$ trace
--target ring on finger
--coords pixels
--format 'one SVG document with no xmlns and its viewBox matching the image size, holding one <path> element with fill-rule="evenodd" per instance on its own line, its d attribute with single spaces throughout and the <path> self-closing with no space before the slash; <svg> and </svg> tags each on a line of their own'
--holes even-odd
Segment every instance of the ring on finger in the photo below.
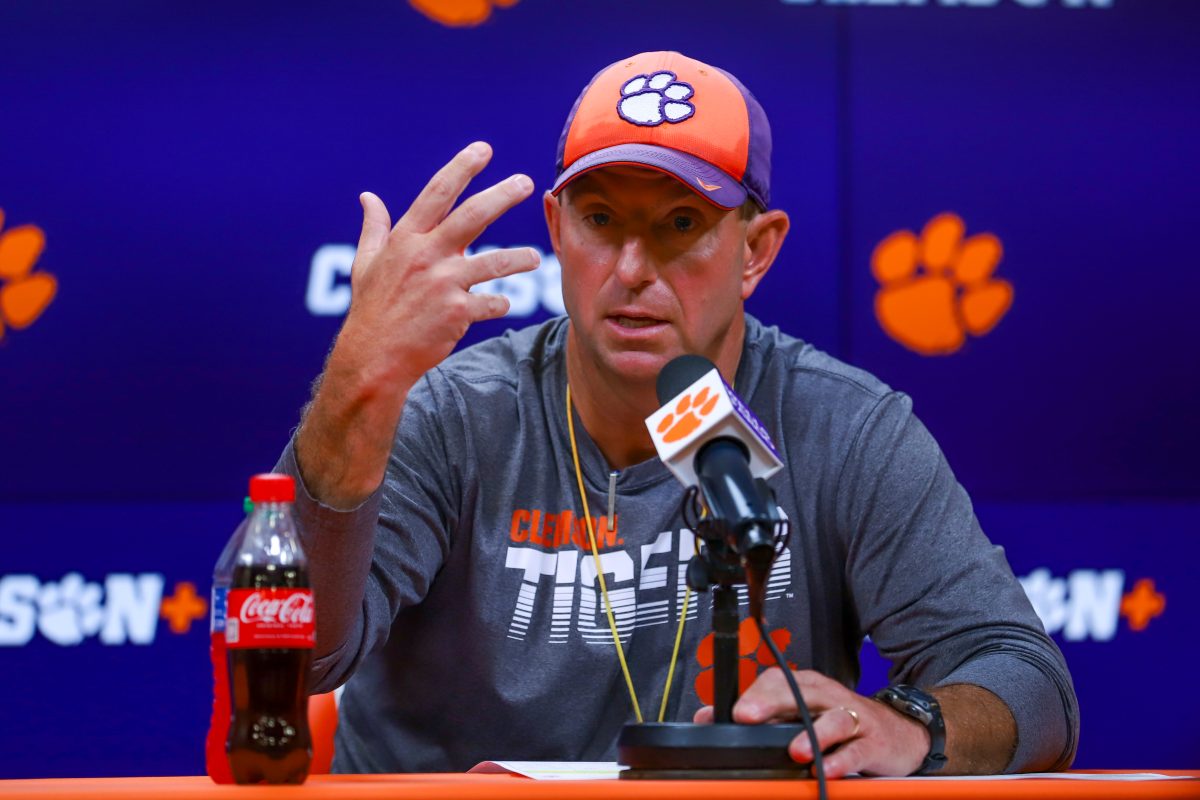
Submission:
<svg viewBox="0 0 1200 800">
<path fill-rule="evenodd" d="M 858 713 L 851 709 L 843 706 L 839 709 L 846 712 L 854 721 L 854 728 L 848 738 L 852 738 L 858 735 L 861 725 Z"/>
</svg>

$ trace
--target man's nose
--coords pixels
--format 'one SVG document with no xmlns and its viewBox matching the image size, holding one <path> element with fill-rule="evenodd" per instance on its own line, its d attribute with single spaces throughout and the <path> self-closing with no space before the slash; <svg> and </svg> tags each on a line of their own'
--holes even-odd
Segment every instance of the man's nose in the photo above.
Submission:
<svg viewBox="0 0 1200 800">
<path fill-rule="evenodd" d="M 655 270 L 650 258 L 646 243 L 642 237 L 630 237 L 623 242 L 615 268 L 615 274 L 622 285 L 629 289 L 636 289 L 653 281 L 655 276 Z"/>
</svg>

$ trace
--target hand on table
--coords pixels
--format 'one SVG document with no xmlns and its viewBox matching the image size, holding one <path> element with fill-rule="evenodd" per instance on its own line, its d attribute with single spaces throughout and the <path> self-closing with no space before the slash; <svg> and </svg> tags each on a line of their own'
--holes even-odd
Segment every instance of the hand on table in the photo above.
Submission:
<svg viewBox="0 0 1200 800">
<path fill-rule="evenodd" d="M 911 774 L 919 768 L 930 748 L 930 737 L 923 725 L 878 701 L 855 693 L 836 681 L 812 670 L 792 672 L 814 720 L 815 732 L 823 754 L 826 778 L 834 779 L 853 773 L 869 775 L 902 776 Z M 738 700 L 733 709 L 734 722 L 746 724 L 790 722 L 799 718 L 799 713 L 782 671 L 774 667 L 763 672 Z M 796 762 L 809 762 L 813 757 L 808 733 L 803 733 L 790 742 L 789 753 Z M 694 723 L 713 722 L 713 707 L 706 706 L 696 711 Z M 829 752 L 837 744 L 837 751 Z"/>
</svg>

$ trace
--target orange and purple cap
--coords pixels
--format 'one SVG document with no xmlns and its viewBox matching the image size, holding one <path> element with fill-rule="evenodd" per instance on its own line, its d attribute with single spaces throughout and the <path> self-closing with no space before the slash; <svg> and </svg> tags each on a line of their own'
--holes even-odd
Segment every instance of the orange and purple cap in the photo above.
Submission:
<svg viewBox="0 0 1200 800">
<path fill-rule="evenodd" d="M 672 176 L 718 207 L 732 210 L 750 198 L 764 211 L 769 205 L 771 136 L 766 114 L 756 99 L 733 75 L 674 51 L 641 53 L 608 66 L 595 75 L 577 99 L 560 137 L 556 163 L 557 177 L 551 192 L 556 195 L 571 181 L 596 168 L 619 165 L 639 166 L 659 170 Z"/>
</svg>

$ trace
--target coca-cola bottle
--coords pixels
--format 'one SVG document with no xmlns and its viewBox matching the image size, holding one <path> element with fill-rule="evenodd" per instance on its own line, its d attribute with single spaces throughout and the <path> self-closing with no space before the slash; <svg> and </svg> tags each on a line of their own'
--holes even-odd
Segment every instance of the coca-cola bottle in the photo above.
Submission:
<svg viewBox="0 0 1200 800">
<path fill-rule="evenodd" d="M 241 546 L 254 505 L 248 495 L 243 502 L 244 517 L 225 546 L 214 568 L 210 610 L 210 656 L 213 672 L 213 708 L 206 740 L 205 761 L 207 773 L 214 782 L 224 784 L 234 783 L 226 749 L 231 711 L 229 688 L 229 669 L 227 661 L 225 635 L 228 591 L 232 582 L 234 559 Z"/>
<path fill-rule="evenodd" d="M 304 556 L 291 511 L 296 489 L 291 476 L 267 474 L 254 476 L 250 482 L 250 496 L 255 506 L 235 558 L 225 629 L 232 707 L 227 749 L 231 771 L 235 783 L 301 783 L 306 779 L 312 755 L 307 713 L 307 681 L 315 638 L 314 605 Z"/>
</svg>

